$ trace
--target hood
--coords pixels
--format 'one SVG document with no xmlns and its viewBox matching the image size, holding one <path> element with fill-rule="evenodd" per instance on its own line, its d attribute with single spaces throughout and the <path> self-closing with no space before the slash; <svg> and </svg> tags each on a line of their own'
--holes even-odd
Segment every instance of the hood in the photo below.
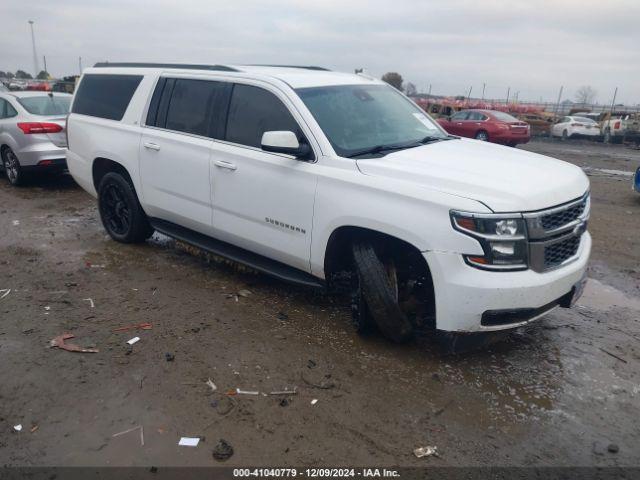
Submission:
<svg viewBox="0 0 640 480">
<path fill-rule="evenodd" d="M 579 197 L 589 189 L 589 181 L 582 169 L 569 163 L 523 150 L 468 139 L 456 139 L 393 152 L 383 157 L 357 160 L 358 169 L 366 175 L 381 176 L 416 183 L 427 188 L 480 201 L 496 212 L 519 212 L 539 210 L 557 205 Z"/>
</svg>

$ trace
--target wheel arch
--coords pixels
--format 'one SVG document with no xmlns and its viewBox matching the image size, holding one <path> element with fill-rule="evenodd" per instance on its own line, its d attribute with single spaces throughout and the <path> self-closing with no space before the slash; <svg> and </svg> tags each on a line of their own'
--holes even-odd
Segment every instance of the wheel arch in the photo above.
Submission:
<svg viewBox="0 0 640 480">
<path fill-rule="evenodd" d="M 132 177 L 124 165 L 111 159 L 104 157 L 96 157 L 92 164 L 92 179 L 95 190 L 98 191 L 101 179 L 108 173 L 112 172 L 116 172 L 121 174 L 127 178 L 129 182 L 133 185 Z"/>
</svg>

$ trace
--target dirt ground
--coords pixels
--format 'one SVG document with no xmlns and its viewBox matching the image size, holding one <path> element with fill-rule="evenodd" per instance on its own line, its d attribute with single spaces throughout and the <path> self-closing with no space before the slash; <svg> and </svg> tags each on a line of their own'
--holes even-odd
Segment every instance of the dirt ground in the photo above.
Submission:
<svg viewBox="0 0 640 480">
<path fill-rule="evenodd" d="M 640 152 L 626 147 L 576 142 L 535 141 L 521 148 L 565 159 L 588 169 L 592 186 L 593 259 L 588 288 L 577 308 L 557 311 L 491 347 L 463 355 L 449 355 L 427 337 L 404 346 L 393 345 L 378 336 L 360 337 L 350 328 L 348 307 L 329 297 L 203 259 L 159 235 L 143 246 L 121 246 L 108 238 L 99 221 L 95 202 L 69 178 L 37 179 L 24 188 L 12 188 L 0 177 L 0 289 L 12 289 L 0 301 L 0 464 L 14 466 L 218 466 L 211 453 L 221 437 L 232 445 L 235 453 L 224 465 L 510 466 L 628 466 L 640 464 L 640 195 L 631 192 L 631 172 L 640 165 Z M 100 353 L 73 353 L 49 347 L 49 340 L 64 332 L 72 333 L 79 345 L 98 348 Z M 267 393 L 296 387 L 297 395 L 224 395 L 234 388 Z M 418 446 L 437 446 L 439 457 L 415 458 L 412 452 Z M 203 437 L 197 448 L 177 446 L 181 436 Z M 150 322 L 152 329 L 114 332 L 117 327 Z M 143 426 L 144 446 L 138 430 L 118 436 L 113 434 Z M 137 335 L 141 340 L 130 348 L 125 342 Z M 209 377 L 218 388 L 214 393 L 205 383 Z"/>
</svg>

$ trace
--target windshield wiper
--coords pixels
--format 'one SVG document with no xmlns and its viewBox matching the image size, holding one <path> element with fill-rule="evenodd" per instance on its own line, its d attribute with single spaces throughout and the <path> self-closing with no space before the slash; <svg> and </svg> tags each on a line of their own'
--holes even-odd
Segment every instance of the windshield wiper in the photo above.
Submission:
<svg viewBox="0 0 640 480">
<path fill-rule="evenodd" d="M 438 141 L 444 141 L 453 139 L 459 137 L 449 136 L 445 137 L 437 136 L 426 136 L 417 143 L 419 143 L 424 145 L 430 143 Z"/>
<path fill-rule="evenodd" d="M 394 144 L 386 145 L 378 145 L 365 149 L 360 150 L 350 154 L 345 157 L 351 158 L 367 154 L 374 154 L 381 153 L 387 151 L 399 150 L 416 146 L 415 144 L 410 144 L 392 145 Z"/>
</svg>

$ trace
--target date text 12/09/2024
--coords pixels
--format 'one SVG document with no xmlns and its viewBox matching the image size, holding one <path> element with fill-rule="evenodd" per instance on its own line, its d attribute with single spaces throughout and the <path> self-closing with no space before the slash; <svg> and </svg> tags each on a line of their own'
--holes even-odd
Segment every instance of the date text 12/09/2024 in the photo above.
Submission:
<svg viewBox="0 0 640 480">
<path fill-rule="evenodd" d="M 351 468 L 307 468 L 303 469 L 287 468 L 248 468 L 244 469 L 233 469 L 233 478 L 253 477 L 292 478 L 300 477 L 315 478 L 355 478 L 359 477 L 368 478 L 394 478 L 401 477 L 397 470 L 382 468 L 363 468 L 359 469 Z"/>
</svg>

